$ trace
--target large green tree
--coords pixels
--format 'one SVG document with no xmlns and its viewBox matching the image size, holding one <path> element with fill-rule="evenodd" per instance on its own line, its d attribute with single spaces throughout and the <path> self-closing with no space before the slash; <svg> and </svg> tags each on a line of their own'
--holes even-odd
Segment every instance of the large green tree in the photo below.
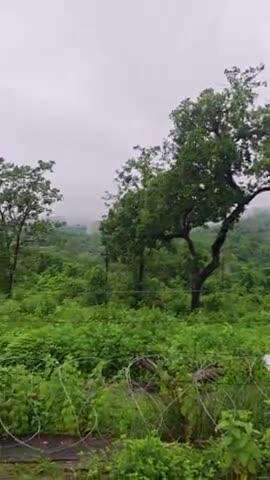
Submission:
<svg viewBox="0 0 270 480">
<path fill-rule="evenodd" d="M 173 126 L 169 139 L 170 148 L 168 149 L 167 162 L 162 172 L 158 172 L 148 185 L 143 216 L 144 228 L 154 237 L 166 241 L 176 238 L 180 238 L 186 241 L 191 256 L 190 269 L 190 278 L 192 294 L 191 308 L 195 310 L 200 304 L 200 298 L 204 283 L 219 267 L 222 249 L 228 233 L 239 219 L 249 204 L 260 194 L 270 190 L 270 105 L 259 105 L 257 98 L 257 89 L 265 85 L 257 79 L 263 69 L 263 65 L 255 68 L 249 68 L 242 72 L 237 68 L 225 71 L 228 84 L 222 91 L 205 90 L 195 99 L 185 99 L 171 114 Z M 192 231 L 198 227 L 206 226 L 210 221 L 218 224 L 216 235 L 210 248 L 208 261 L 201 262 L 201 258 L 192 236 Z"/>
<path fill-rule="evenodd" d="M 37 233 L 46 226 L 47 218 L 51 211 L 52 204 L 62 198 L 58 189 L 52 187 L 51 182 L 46 176 L 46 174 L 52 172 L 54 162 L 47 162 L 39 161 L 36 167 L 26 165 L 18 166 L 0 159 L 0 227 L 1 283 L 2 288 L 9 296 L 12 293 L 19 256 L 23 242 L 31 240 Z"/>
<path fill-rule="evenodd" d="M 156 147 L 150 148 L 135 147 L 136 154 L 130 159 L 126 163 L 121 170 L 117 171 L 116 183 L 117 187 L 115 195 L 107 194 L 108 208 L 108 212 L 101 225 L 102 240 L 106 251 L 107 259 L 120 261 L 130 267 L 133 273 L 134 279 L 134 288 L 137 300 L 141 300 L 145 271 L 145 258 L 147 250 L 153 246 L 155 241 L 148 230 L 143 228 L 141 217 L 144 208 L 145 196 L 149 182 L 160 169 L 160 162 L 156 162 L 159 156 L 160 149 Z"/>
</svg>

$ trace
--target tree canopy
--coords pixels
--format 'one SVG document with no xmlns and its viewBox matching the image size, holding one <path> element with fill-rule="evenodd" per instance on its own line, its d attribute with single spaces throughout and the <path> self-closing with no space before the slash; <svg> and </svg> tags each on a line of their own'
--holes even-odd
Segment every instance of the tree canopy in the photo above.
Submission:
<svg viewBox="0 0 270 480">
<path fill-rule="evenodd" d="M 21 245 L 24 239 L 32 237 L 35 232 L 42 227 L 44 228 L 46 217 L 51 211 L 51 207 L 54 202 L 61 200 L 62 197 L 58 189 L 52 186 L 50 180 L 46 178 L 46 173 L 52 172 L 54 162 L 47 162 L 39 161 L 36 167 L 26 165 L 18 166 L 0 159 L 0 226 L 1 248 L 2 256 L 1 260 L 2 266 L 2 286 L 7 293 L 11 293 Z"/>
<path fill-rule="evenodd" d="M 152 242 L 165 242 L 179 237 L 186 241 L 192 258 L 190 273 L 192 296 L 192 308 L 198 307 L 203 283 L 219 267 L 221 251 L 228 232 L 238 220 L 252 200 L 258 195 L 270 189 L 270 106 L 258 104 L 258 89 L 266 84 L 258 79 L 264 67 L 261 65 L 257 67 L 251 67 L 242 72 L 236 67 L 225 71 L 227 86 L 221 91 L 206 89 L 195 99 L 184 99 L 171 114 L 173 127 L 162 147 L 151 150 L 152 156 L 148 156 L 147 175 L 140 175 L 140 161 L 129 161 L 123 169 L 121 194 L 111 208 L 108 218 L 115 216 L 121 204 L 121 212 L 130 210 L 132 221 L 125 222 L 125 232 L 119 235 L 127 247 L 131 244 L 126 236 L 130 234 L 131 243 L 135 240 L 134 229 L 141 234 L 138 240 L 146 238 Z M 220 227 L 212 244 L 208 260 L 202 267 L 197 260 L 199 256 L 190 234 L 194 228 L 206 226 L 211 222 L 219 223 Z M 112 230 L 115 234 L 120 224 L 117 220 Z M 132 208 L 136 209 L 136 215 L 132 215 Z M 115 237 L 118 245 L 122 242 Z"/>
</svg>

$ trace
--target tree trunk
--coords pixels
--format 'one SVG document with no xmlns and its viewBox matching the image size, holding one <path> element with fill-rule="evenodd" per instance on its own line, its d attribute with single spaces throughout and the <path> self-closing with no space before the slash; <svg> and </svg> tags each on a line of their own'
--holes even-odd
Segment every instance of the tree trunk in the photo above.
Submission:
<svg viewBox="0 0 270 480">
<path fill-rule="evenodd" d="M 144 274 L 145 266 L 144 262 L 144 258 L 143 254 L 141 254 L 139 260 L 139 264 L 138 281 L 138 288 L 141 293 L 143 289 Z"/>
<path fill-rule="evenodd" d="M 199 258 L 194 244 L 191 238 L 190 239 L 188 229 L 183 237 L 187 243 L 192 259 L 193 263 L 191 277 L 191 312 L 200 307 L 200 302 L 202 290 L 201 291 L 202 285 L 205 279 L 201 275 L 201 273 L 198 264 Z"/>
<path fill-rule="evenodd" d="M 200 307 L 200 303 L 201 291 L 197 290 L 192 290 L 191 305 L 191 311 L 193 311 L 199 308 Z"/>
<path fill-rule="evenodd" d="M 138 269 L 136 273 L 135 288 L 135 305 L 137 306 L 140 301 L 142 300 L 143 296 L 143 286 L 144 282 L 145 266 L 144 255 L 142 252 L 139 257 L 139 260 Z"/>
<path fill-rule="evenodd" d="M 6 295 L 8 295 L 9 289 L 9 261 L 8 256 L 3 254 L 3 255 L 0 256 L 0 291 L 4 293 Z"/>
<path fill-rule="evenodd" d="M 10 274 L 11 266 L 10 249 L 11 243 L 9 239 L 6 234 L 6 230 L 5 225 L 1 225 L 0 230 L 0 253 L 1 251 L 0 259 L 0 291 L 4 293 L 8 297 L 10 289 Z"/>
<path fill-rule="evenodd" d="M 259 189 L 252 194 L 247 196 L 240 201 L 231 212 L 223 221 L 215 239 L 211 246 L 211 259 L 207 265 L 201 270 L 194 268 L 192 278 L 191 301 L 191 310 L 193 311 L 199 307 L 203 284 L 215 271 L 220 265 L 220 257 L 222 248 L 226 240 L 228 232 L 239 220 L 245 209 L 249 204 L 257 195 L 266 191 L 270 191 L 270 187 L 266 187 Z M 190 211 L 187 211 L 186 218 L 185 217 L 186 223 L 184 229 L 179 237 L 184 239 L 187 243 L 192 258 L 195 263 L 198 258 L 194 243 L 190 237 L 190 227 L 188 224 L 188 216 Z"/>
<path fill-rule="evenodd" d="M 17 251 L 12 264 L 10 267 L 8 278 L 7 292 L 7 296 L 10 298 L 11 298 L 14 284 L 15 276 L 17 265 L 18 255 L 18 251 Z"/>
<path fill-rule="evenodd" d="M 108 282 L 109 266 L 109 256 L 107 252 L 105 255 L 105 266 L 106 278 L 106 282 Z"/>
<path fill-rule="evenodd" d="M 201 300 L 202 289 L 202 285 L 203 283 L 200 278 L 197 278 L 193 283 L 192 281 L 191 298 L 191 311 L 193 311 L 199 308 L 201 304 L 200 300 Z"/>
<path fill-rule="evenodd" d="M 14 279 L 15 273 L 12 269 L 12 271 L 10 271 L 8 279 L 7 292 L 7 297 L 10 298 L 12 297 L 12 292 L 14 283 Z"/>
<path fill-rule="evenodd" d="M 105 284 L 106 291 L 106 295 L 105 302 L 107 305 L 109 298 L 109 285 L 108 281 L 109 269 L 109 255 L 107 251 L 105 253 L 105 273 L 106 285 Z"/>
<path fill-rule="evenodd" d="M 22 227 L 21 227 L 18 232 L 14 248 L 13 259 L 13 260 L 10 266 L 9 273 L 7 294 L 9 298 L 12 296 L 12 292 L 14 284 L 15 276 L 16 271 L 17 267 L 19 253 Z"/>
</svg>

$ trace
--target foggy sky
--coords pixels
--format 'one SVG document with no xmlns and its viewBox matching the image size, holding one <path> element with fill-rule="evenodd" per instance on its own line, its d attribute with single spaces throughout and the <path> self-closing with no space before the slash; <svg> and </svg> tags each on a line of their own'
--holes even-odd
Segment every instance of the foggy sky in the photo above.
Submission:
<svg viewBox="0 0 270 480">
<path fill-rule="evenodd" d="M 210 86 L 220 88 L 224 83 L 223 69 L 236 65 L 243 67 L 264 62 L 267 68 L 264 76 L 270 80 L 270 0 L 117 0 L 0 0 L 1 29 L 0 34 L 0 60 L 1 144 L 0 155 L 16 163 L 35 163 L 38 159 L 56 161 L 54 182 L 64 193 L 64 201 L 55 211 L 73 221 L 90 222 L 100 216 L 103 211 L 102 194 L 111 189 L 115 170 L 131 155 L 133 144 L 152 145 L 160 143 L 169 131 L 169 113 L 183 97 L 196 95 L 202 89 Z M 270 205 L 270 196 L 265 196 L 258 203 Z M 264 99 L 270 99 L 268 86 Z"/>
</svg>

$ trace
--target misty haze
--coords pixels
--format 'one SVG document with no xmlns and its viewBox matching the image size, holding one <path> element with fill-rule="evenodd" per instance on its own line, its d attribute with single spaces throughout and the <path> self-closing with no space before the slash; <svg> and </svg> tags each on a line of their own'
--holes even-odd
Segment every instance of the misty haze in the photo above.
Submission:
<svg viewBox="0 0 270 480">
<path fill-rule="evenodd" d="M 224 84 L 223 69 L 236 65 L 244 68 L 261 62 L 266 64 L 265 79 L 270 79 L 269 68 L 270 49 L 269 34 L 270 8 L 268 0 L 260 0 L 256 5 L 250 0 L 203 1 L 154 0 L 131 2 L 124 0 L 107 1 L 103 0 L 65 0 L 41 2 L 30 0 L 23 2 L 14 0 L 1 2 L 1 72 L 0 89 L 2 112 L 1 130 L 2 136 L 1 156 L 12 162 L 33 164 L 39 159 L 56 161 L 55 180 L 64 195 L 64 202 L 57 207 L 57 213 L 72 222 L 90 223 L 100 217 L 104 210 L 103 195 L 105 190 L 112 190 L 115 172 L 132 153 L 133 145 L 159 145 L 171 127 L 168 116 L 183 98 L 197 95 L 202 89 L 210 87 L 220 89 Z M 260 197 L 259 204 L 268 205 L 268 198 Z M 268 88 L 264 93 L 266 101 L 270 100 Z"/>
</svg>

